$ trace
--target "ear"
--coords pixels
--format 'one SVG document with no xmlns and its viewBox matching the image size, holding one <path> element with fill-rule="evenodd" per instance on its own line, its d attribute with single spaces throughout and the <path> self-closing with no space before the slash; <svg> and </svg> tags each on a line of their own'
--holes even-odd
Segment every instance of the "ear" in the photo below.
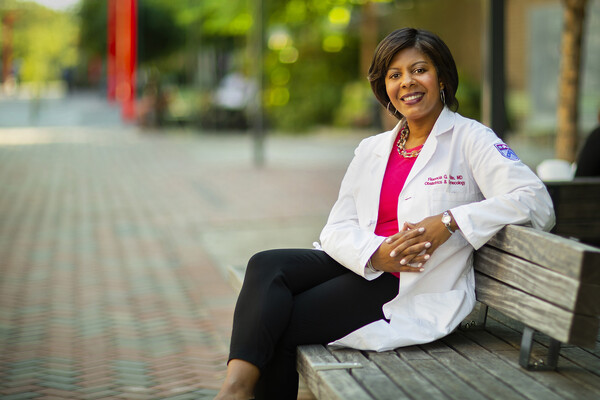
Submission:
<svg viewBox="0 0 600 400">
<path fill-rule="evenodd" d="M 440 81 L 439 83 L 440 87 L 440 90 L 443 90 L 444 89 L 444 85 L 443 82 Z"/>
</svg>

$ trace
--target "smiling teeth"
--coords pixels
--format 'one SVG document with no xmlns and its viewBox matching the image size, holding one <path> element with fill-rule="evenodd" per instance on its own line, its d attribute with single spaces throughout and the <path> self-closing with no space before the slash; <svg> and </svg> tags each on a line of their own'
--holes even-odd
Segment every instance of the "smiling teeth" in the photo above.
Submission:
<svg viewBox="0 0 600 400">
<path fill-rule="evenodd" d="M 415 100 L 422 97 L 422 94 L 418 94 L 409 96 L 403 98 L 403 101 L 410 101 Z"/>
</svg>

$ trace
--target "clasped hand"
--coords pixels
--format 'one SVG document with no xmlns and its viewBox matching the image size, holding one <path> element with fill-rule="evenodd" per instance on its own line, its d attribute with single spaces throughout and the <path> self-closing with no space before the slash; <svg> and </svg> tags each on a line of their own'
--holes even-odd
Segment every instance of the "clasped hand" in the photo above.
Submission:
<svg viewBox="0 0 600 400">
<path fill-rule="evenodd" d="M 387 238 L 380 246 L 370 259 L 375 269 L 387 272 L 423 272 L 426 262 L 437 248 L 447 240 L 451 235 L 442 222 L 441 223 L 441 214 L 428 217 L 417 223 L 404 223 L 402 229 L 396 234 Z"/>
</svg>

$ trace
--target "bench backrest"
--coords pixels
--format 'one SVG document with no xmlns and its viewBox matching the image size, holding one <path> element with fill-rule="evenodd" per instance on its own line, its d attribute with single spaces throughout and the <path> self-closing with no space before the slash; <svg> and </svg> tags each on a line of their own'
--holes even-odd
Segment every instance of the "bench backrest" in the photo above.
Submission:
<svg viewBox="0 0 600 400">
<path fill-rule="evenodd" d="M 476 273 L 476 294 L 479 301 L 561 342 L 590 347 L 594 345 L 599 326 L 598 317 L 600 313 L 600 249 L 544 232 L 521 226 L 509 225 L 502 230 L 474 255 L 474 266 Z"/>
<path fill-rule="evenodd" d="M 552 232 L 562 236 L 577 238 L 586 243 L 596 246 L 600 246 L 600 178 L 577 178 L 572 181 L 560 182 L 545 182 L 550 195 L 553 201 L 557 219 L 556 225 Z"/>
</svg>

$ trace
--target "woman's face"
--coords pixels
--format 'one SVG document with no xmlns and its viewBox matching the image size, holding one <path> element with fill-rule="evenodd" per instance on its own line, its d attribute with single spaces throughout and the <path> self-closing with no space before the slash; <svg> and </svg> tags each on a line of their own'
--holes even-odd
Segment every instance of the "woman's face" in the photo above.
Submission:
<svg viewBox="0 0 600 400">
<path fill-rule="evenodd" d="M 398 52 L 391 61 L 385 79 L 386 91 L 393 105 L 401 114 L 405 116 L 408 122 L 415 121 L 427 121 L 431 118 L 434 123 L 443 108 L 443 104 L 440 98 L 440 90 L 443 86 L 438 77 L 436 69 L 431 59 L 416 48 L 407 48 Z"/>
</svg>

